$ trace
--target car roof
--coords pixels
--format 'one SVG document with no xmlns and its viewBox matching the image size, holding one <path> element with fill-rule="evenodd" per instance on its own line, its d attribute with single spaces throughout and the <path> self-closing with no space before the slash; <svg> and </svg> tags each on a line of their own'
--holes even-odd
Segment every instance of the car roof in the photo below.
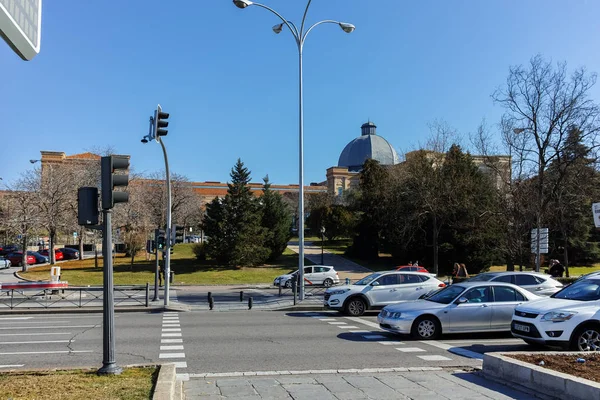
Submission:
<svg viewBox="0 0 600 400">
<path fill-rule="evenodd" d="M 500 282 L 480 281 L 462 281 L 464 282 L 456 283 L 449 286 L 462 286 L 466 287 L 481 286 L 508 286 L 523 289 L 522 287 L 506 282 Z"/>
<path fill-rule="evenodd" d="M 518 274 L 516 275 L 530 274 L 547 277 L 550 277 L 550 275 L 539 272 L 533 271 L 493 271 L 488 272 L 483 272 L 479 275 L 495 275 L 493 276 L 508 274 Z"/>
<path fill-rule="evenodd" d="M 428 273 L 417 271 L 407 271 L 401 270 L 403 271 L 395 270 L 391 270 L 389 271 L 380 271 L 379 273 L 383 274 L 398 273 L 414 275 L 418 275 L 423 276 L 423 275 L 430 276 L 432 276 Z"/>
</svg>

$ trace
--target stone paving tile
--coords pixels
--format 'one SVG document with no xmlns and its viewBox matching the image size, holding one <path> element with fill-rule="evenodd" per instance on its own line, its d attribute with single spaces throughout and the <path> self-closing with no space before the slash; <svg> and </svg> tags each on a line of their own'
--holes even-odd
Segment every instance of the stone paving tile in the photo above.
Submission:
<svg viewBox="0 0 600 400">
<path fill-rule="evenodd" d="M 294 400 L 337 400 L 335 396 L 323 386 L 319 384 L 287 384 L 283 386 L 289 393 Z"/>
<path fill-rule="evenodd" d="M 250 384 L 249 380 L 244 378 L 244 379 L 235 378 L 229 379 L 220 378 L 216 380 L 216 384 L 218 387 L 235 386 L 239 386 L 250 385 Z"/>
<path fill-rule="evenodd" d="M 220 391 L 213 380 L 212 382 L 203 380 L 191 380 L 184 383 L 184 393 L 188 396 L 196 396 L 205 395 L 220 394 Z"/>
<path fill-rule="evenodd" d="M 236 397 L 253 396 L 258 395 L 254 388 L 251 384 L 247 382 L 246 385 L 224 386 L 219 386 L 220 392 L 221 390 L 221 395 L 229 397 Z"/>
<path fill-rule="evenodd" d="M 293 399 L 283 386 L 278 385 L 276 386 L 255 386 L 255 389 L 263 400 L 274 400 Z"/>
<path fill-rule="evenodd" d="M 373 376 L 348 376 L 344 378 L 348 383 L 364 392 L 367 397 L 374 400 L 395 399 L 401 398 L 400 393 Z"/>
<path fill-rule="evenodd" d="M 535 397 L 501 384 L 486 379 L 477 374 L 464 372 L 465 373 L 454 373 L 456 374 L 443 373 L 439 374 L 441 378 L 445 379 L 466 387 L 468 390 L 490 399 L 497 400 L 510 400 L 514 399 L 525 400 L 540 400 Z"/>
<path fill-rule="evenodd" d="M 301 376 L 295 375 L 291 375 L 287 376 L 281 376 L 276 379 L 280 382 L 280 383 L 284 385 L 291 384 L 316 384 L 317 382 L 314 377 Z"/>
<path fill-rule="evenodd" d="M 271 378 L 254 378 L 249 382 L 255 387 L 261 387 L 278 386 L 281 384 L 280 383 L 277 379 Z"/>
</svg>

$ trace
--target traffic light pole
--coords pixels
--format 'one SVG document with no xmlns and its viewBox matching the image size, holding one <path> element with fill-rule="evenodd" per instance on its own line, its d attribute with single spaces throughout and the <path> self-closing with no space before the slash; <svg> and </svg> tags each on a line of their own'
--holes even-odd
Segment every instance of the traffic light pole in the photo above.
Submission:
<svg viewBox="0 0 600 400">
<path fill-rule="evenodd" d="M 115 356 L 115 341 L 114 320 L 113 273 L 112 250 L 112 225 L 111 221 L 112 211 L 109 209 L 103 209 L 103 277 L 104 281 L 103 296 L 103 365 L 98 371 L 99 374 L 120 374 L 123 370 L 116 365 Z"/>
<path fill-rule="evenodd" d="M 170 277 L 170 258 L 171 236 L 171 222 L 172 218 L 171 213 L 171 187 L 170 176 L 167 152 L 163 142 L 159 135 L 155 138 L 161 145 L 163 152 L 165 163 L 167 193 L 167 217 L 165 233 L 166 237 L 164 264 L 164 305 L 168 307 L 169 303 Z"/>
<path fill-rule="evenodd" d="M 155 229 L 154 242 L 155 265 L 155 281 L 154 285 L 155 287 L 154 292 L 154 296 L 153 301 L 158 301 L 159 299 L 159 273 L 160 275 L 159 261 L 158 238 L 160 233 L 160 229 Z"/>
</svg>

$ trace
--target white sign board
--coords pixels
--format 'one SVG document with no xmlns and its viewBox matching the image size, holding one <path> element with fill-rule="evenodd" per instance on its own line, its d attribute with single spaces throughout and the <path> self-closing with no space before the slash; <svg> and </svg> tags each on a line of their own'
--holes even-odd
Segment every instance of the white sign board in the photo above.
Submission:
<svg viewBox="0 0 600 400">
<path fill-rule="evenodd" d="M 596 228 L 600 228 L 600 203 L 594 203 L 592 204 L 592 208 L 594 223 Z"/>
<path fill-rule="evenodd" d="M 539 241 L 540 245 L 540 249 L 539 253 L 547 254 L 549 250 L 549 235 L 548 228 L 539 228 L 539 231 L 540 236 Z M 531 252 L 536 255 L 538 252 L 537 246 L 538 242 L 537 238 L 538 228 L 531 229 Z"/>
<path fill-rule="evenodd" d="M 31 60 L 40 52 L 41 30 L 42 0 L 0 0 L 0 35 L 21 58 L 25 60 Z"/>
</svg>

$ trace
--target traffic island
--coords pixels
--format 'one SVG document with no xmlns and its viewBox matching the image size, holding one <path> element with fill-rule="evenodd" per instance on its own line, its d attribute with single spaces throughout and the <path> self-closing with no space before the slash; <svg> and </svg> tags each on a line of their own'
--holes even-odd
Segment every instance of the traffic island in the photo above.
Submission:
<svg viewBox="0 0 600 400">
<path fill-rule="evenodd" d="M 512 358 L 510 355 L 525 354 L 533 354 L 530 352 L 508 352 L 504 353 L 485 353 L 483 360 L 482 375 L 489 379 L 532 394 L 538 397 L 549 399 L 600 400 L 600 383 L 566 374 Z M 577 357 L 581 357 L 583 353 L 551 352 L 544 352 L 545 355 L 559 354 L 564 355 L 571 354 Z"/>
</svg>

